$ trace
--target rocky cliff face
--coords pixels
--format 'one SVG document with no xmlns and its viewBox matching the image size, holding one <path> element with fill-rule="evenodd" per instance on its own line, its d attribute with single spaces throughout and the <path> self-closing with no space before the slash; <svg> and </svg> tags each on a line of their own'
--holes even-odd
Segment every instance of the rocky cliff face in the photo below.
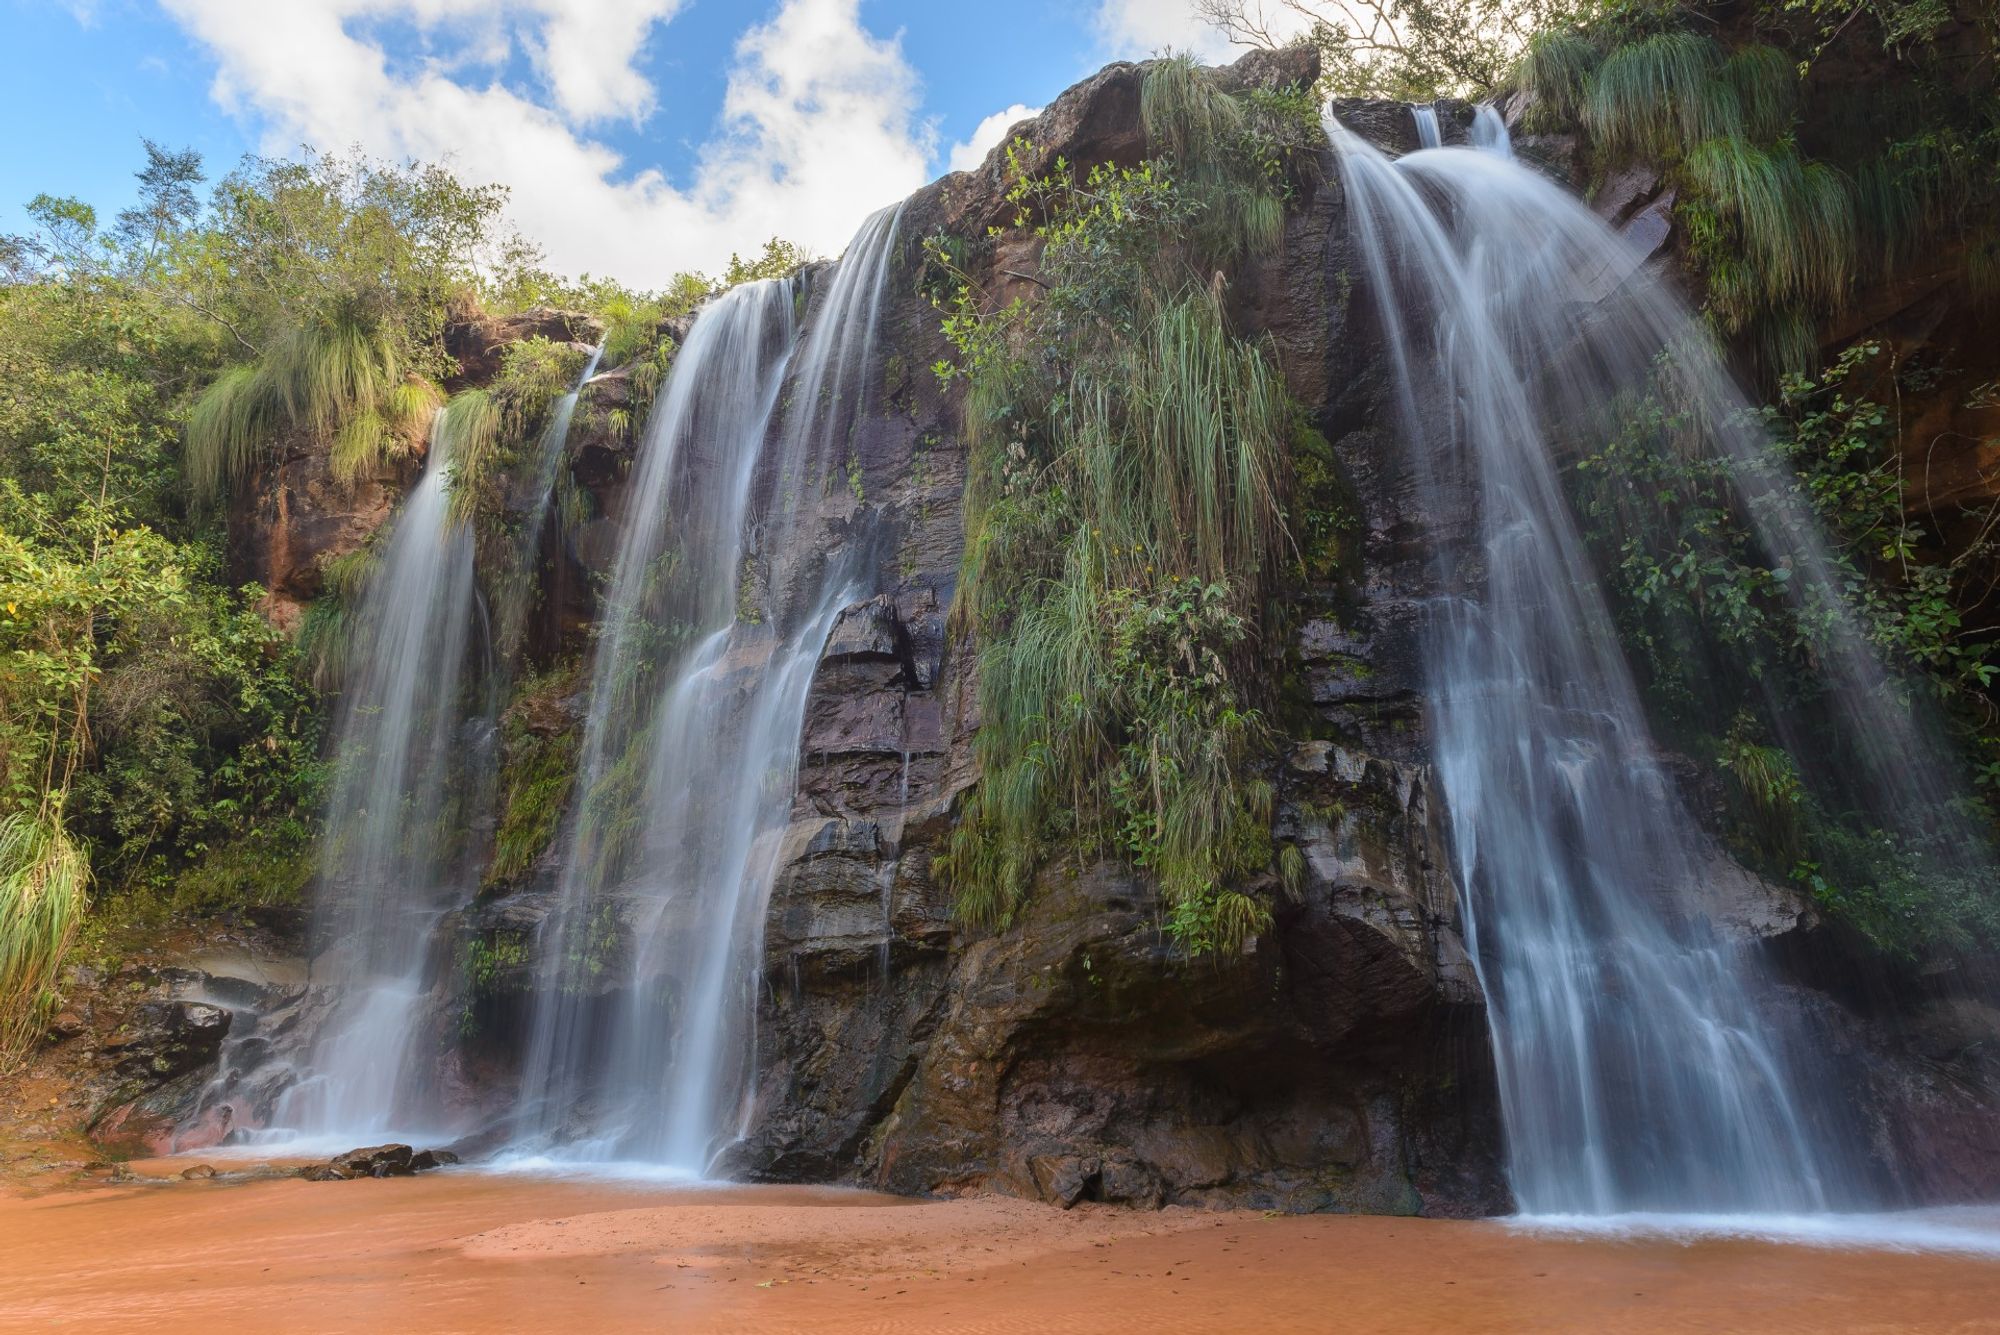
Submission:
<svg viewBox="0 0 2000 1335">
<path fill-rule="evenodd" d="M 1421 752 L 1419 698 L 1393 557 L 1410 532 L 1372 436 L 1346 442 L 1370 518 L 1371 575 L 1346 588 L 1301 589 L 1302 736 L 1279 770 L 1282 830 L 1308 850 L 1306 887 L 1246 957 L 1190 959 L 1167 938 L 1155 888 L 1110 865 L 1046 875 L 1018 923 L 992 936 L 957 927 L 928 869 L 957 799 L 974 779 L 972 647 L 948 635 L 945 621 L 959 555 L 963 464 L 956 407 L 921 369 L 943 354 L 935 313 L 901 274 L 884 338 L 895 413 L 870 423 L 859 442 L 870 478 L 878 461 L 913 492 L 887 496 L 902 540 L 882 598 L 850 610 L 828 647 L 808 711 L 796 818 L 770 908 L 755 1131 L 735 1152 L 737 1171 L 764 1178 L 833 1178 L 908 1192 L 1006 1191 L 1055 1201 L 1210 1202 L 1296 1208 L 1479 1213 L 1504 1207 L 1482 1005 L 1462 941 Z M 1283 248 L 1240 277 L 1228 297 L 1243 329 L 1269 334 L 1295 394 L 1327 422 L 1369 417 L 1367 353 L 1347 346 L 1326 294 L 1340 290 L 1345 240 L 1331 186 L 1319 186 L 1294 207 Z M 1020 133 L 1035 146 L 1034 171 L 1056 161 L 1134 164 L 1149 153 L 1139 114 L 1140 66 L 1115 65 L 1066 94 Z M 1009 216 L 998 153 L 979 171 L 946 177 L 908 202 L 903 234 L 980 236 Z M 987 262 L 993 290 L 1033 295 L 1036 249 L 1002 238 Z M 1227 76 L 1239 84 L 1310 81 L 1310 56 L 1249 57 Z"/>
<path fill-rule="evenodd" d="M 948 623 L 960 560 L 965 459 L 956 404 L 927 368 L 947 351 L 917 281 L 921 238 L 940 232 L 978 238 L 1010 216 L 998 155 L 975 172 L 950 175 L 907 201 L 883 313 L 876 399 L 852 440 L 859 478 L 820 501 L 818 540 L 837 541 L 866 507 L 875 513 L 875 595 L 844 610 L 825 647 L 807 708 L 796 795 L 768 910 L 754 1115 L 729 1167 L 747 1178 L 848 1182 L 922 1194 L 999 1190 L 1048 1199 L 1470 1214 L 1507 1208 L 1484 1003 L 1467 953 L 1426 745 L 1417 622 L 1430 588 L 1425 535 L 1470 515 L 1421 514 L 1391 438 L 1372 332 L 1349 308 L 1352 264 L 1340 191 L 1328 161 L 1292 202 L 1282 246 L 1238 275 L 1227 300 L 1241 330 L 1267 335 L 1295 396 L 1333 447 L 1358 527 L 1338 579 L 1289 591 L 1298 630 L 1283 704 L 1289 738 L 1274 763 L 1279 833 L 1305 851 L 1305 883 L 1279 904 L 1273 928 L 1241 958 L 1188 958 L 1164 932 L 1158 894 L 1145 879 L 1111 865 L 1048 874 L 1014 927 L 987 935 L 955 923 L 929 865 L 975 772 L 973 652 Z M 1982 1100 L 1952 1090 L 1954 1075 L 1886 1057 L 1910 1032 L 1902 1017 L 1845 1026 L 1823 964 L 1799 968 L 1797 996 L 1880 1092 L 1881 1138 L 1892 1152 L 1897 1109 L 1928 1120 L 1950 1162 L 1902 1164 L 1929 1182 L 1948 1182 L 1979 1156 L 2000 1164 Z M 316 563 L 357 543 L 388 511 L 386 483 L 336 497 L 314 481 L 313 460 L 287 456 L 261 477 L 237 522 L 241 548 L 281 601 L 307 598 Z M 533 654 L 581 645 L 621 515 L 631 442 L 591 425 L 631 399 L 616 372 L 586 391 L 569 463 L 597 511 L 549 565 Z M 1037 162 L 1136 164 L 1148 151 L 1139 110 L 1140 66 L 1115 64 L 1067 93 L 1025 128 Z M 470 1098 L 504 1101 L 525 970 L 490 983 L 477 1040 L 460 1051 L 454 1073 Z M 1813 924 L 1795 898 L 1751 878 L 1718 875 L 1718 914 L 1792 952 Z M 547 906 L 554 868 L 544 864 L 461 915 L 460 933 L 530 935 Z M 1663 225 L 1658 182 L 1608 183 L 1602 206 L 1643 240 Z M 994 291 L 1033 295 L 1034 245 L 1002 237 L 985 260 Z M 1224 75 L 1239 85 L 1310 81 L 1311 55 L 1257 53 Z M 1356 131 L 1400 148 L 1413 133 L 1403 106 L 1358 104 L 1340 109 Z M 1930 1050 L 1945 1052 L 1971 1027 L 1958 1014 L 1931 1016 Z M 468 375 L 492 352 L 490 332 L 466 334 Z M 1526 146 L 1561 171 L 1566 145 Z M 472 1004 L 441 994 L 439 1015 Z"/>
</svg>

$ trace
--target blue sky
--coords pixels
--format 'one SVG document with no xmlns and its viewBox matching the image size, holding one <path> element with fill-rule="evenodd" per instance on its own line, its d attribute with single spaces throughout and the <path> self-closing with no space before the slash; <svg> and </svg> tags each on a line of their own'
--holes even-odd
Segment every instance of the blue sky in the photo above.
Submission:
<svg viewBox="0 0 2000 1335">
<path fill-rule="evenodd" d="M 357 146 L 382 157 L 448 158 L 465 177 L 510 185 L 516 226 L 547 249 L 554 267 L 656 284 L 681 267 L 707 268 L 777 232 L 832 254 L 866 215 L 995 141 L 1010 111 L 1033 110 L 1107 60 L 1178 45 L 1221 54 L 1219 42 L 1192 18 L 1190 0 L 1014 0 L 1006 6 L 897 0 L 0 0 L 0 122 L 9 126 L 8 151 L 0 157 L 0 232 L 25 226 L 21 206 L 38 192 L 81 196 L 107 216 L 130 201 L 142 134 L 173 147 L 194 146 L 217 174 L 244 153 Z"/>
</svg>

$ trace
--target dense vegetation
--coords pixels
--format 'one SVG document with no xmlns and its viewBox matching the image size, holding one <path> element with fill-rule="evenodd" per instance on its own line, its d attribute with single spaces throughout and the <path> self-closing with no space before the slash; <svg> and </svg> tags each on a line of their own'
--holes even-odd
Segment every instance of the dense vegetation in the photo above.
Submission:
<svg viewBox="0 0 2000 1335">
<path fill-rule="evenodd" d="M 121 922 L 156 930 L 167 914 L 295 903 L 310 877 L 317 820 L 328 780 L 323 692 L 337 690 L 356 643 L 356 616 L 375 562 L 368 547 L 331 561 L 294 637 L 259 614 L 266 590 L 229 583 L 226 504 L 279 445 L 324 451 L 338 483 L 405 477 L 456 374 L 447 330 L 486 314 L 554 303 L 594 314 L 606 330 L 606 365 L 630 361 L 641 411 L 673 353 L 660 325 L 727 283 L 801 262 L 802 254 L 777 240 L 718 279 L 685 274 L 662 293 L 634 293 L 606 280 L 559 281 L 500 222 L 504 190 L 462 183 L 445 170 L 308 154 L 296 161 L 249 158 L 209 189 L 199 157 L 147 144 L 138 204 L 107 223 L 81 200 L 39 197 L 29 206 L 34 232 L 0 239 L 0 784 L 0 1059 L 34 1034 L 60 960 L 79 933 Z M 580 353 L 532 339 L 508 350 L 498 377 L 464 406 L 480 429 L 454 484 L 457 514 L 479 527 L 489 596 L 508 644 L 518 642 L 529 586 L 509 544 L 521 525 L 504 480 L 528 455 L 549 402 L 575 379 Z M 548 838 L 546 814 L 526 813 L 502 832 L 508 865 L 523 855 L 522 838 Z"/>
<path fill-rule="evenodd" d="M 1043 176 L 1026 173 L 1021 143 L 1009 150 L 1016 226 L 1043 243 L 1039 297 L 998 306 L 968 285 L 951 242 L 930 244 L 959 361 L 938 368 L 947 379 L 964 378 L 971 464 L 963 577 L 954 615 L 979 645 L 981 778 L 938 865 L 964 914 L 988 924 L 1008 921 L 1044 866 L 1118 856 L 1158 879 L 1173 935 L 1193 952 L 1241 947 L 1269 922 L 1269 906 L 1245 891 L 1249 877 L 1275 870 L 1267 760 L 1273 579 L 1288 550 L 1286 510 L 1298 413 L 1266 351 L 1231 332 L 1213 276 L 1278 239 L 1292 153 L 1317 137 L 1312 100 L 1302 93 L 1229 95 L 1184 59 L 1156 63 L 1144 82 L 1143 115 L 1158 156 L 1130 169 L 1099 165 L 1077 176 L 1060 160 Z"/>
<path fill-rule="evenodd" d="M 1906 954 L 2000 942 L 2000 905 L 1962 847 L 1967 826 L 1991 830 L 2000 764 L 1999 653 L 1992 599 L 2000 569 L 1992 499 L 1939 506 L 1927 501 L 1925 475 L 1938 449 L 1967 450 L 1973 441 L 1930 436 L 1916 458 L 1908 432 L 1918 407 L 1954 413 L 1990 399 L 2000 364 L 1977 342 L 1902 358 L 1866 325 L 1931 291 L 1963 310 L 1992 310 L 1999 293 L 1993 215 L 2000 198 L 2000 105 L 1993 66 L 2000 21 L 1990 7 L 1884 0 L 1837 6 L 1802 0 L 1784 5 L 1620 3 L 1534 37 L 1517 72 L 1529 128 L 1581 133 L 1596 178 L 1635 161 L 1657 168 L 1676 192 L 1675 213 L 1710 324 L 1771 401 L 1757 416 L 1795 493 L 1831 539 L 1838 580 L 1912 710 L 1940 713 L 1966 757 L 1974 798 L 1897 828 L 1844 782 L 1824 663 L 1830 648 L 1825 612 L 1799 600 L 1784 556 L 1762 549 L 1737 496 L 1745 463 L 1687 448 L 1692 426 L 1664 375 L 1657 392 L 1629 404 L 1623 432 L 1588 447 L 1576 477 L 1594 543 L 1607 567 L 1626 637 L 1669 735 L 1726 781 L 1738 852 L 1775 875 L 1788 875 L 1880 944 Z"/>
</svg>

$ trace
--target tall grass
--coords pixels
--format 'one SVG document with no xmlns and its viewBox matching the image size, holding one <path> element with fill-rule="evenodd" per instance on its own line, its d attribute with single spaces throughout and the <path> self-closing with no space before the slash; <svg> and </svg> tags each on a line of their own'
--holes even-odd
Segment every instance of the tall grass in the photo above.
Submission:
<svg viewBox="0 0 2000 1335">
<path fill-rule="evenodd" d="M 212 499 L 220 495 L 252 466 L 261 446 L 276 428 L 275 404 L 259 367 L 247 366 L 229 369 L 195 402 L 186 425 L 186 465 L 191 484 L 199 496 Z"/>
<path fill-rule="evenodd" d="M 15 813 L 0 819 L 0 1066 L 16 1061 L 39 1034 L 59 967 L 76 935 L 86 903 L 89 875 L 87 860 L 64 831 L 59 815 L 46 811 L 40 814 Z"/>
<path fill-rule="evenodd" d="M 1232 894 L 1230 882 L 1269 861 L 1270 790 L 1245 772 L 1258 740 L 1258 721 L 1233 690 L 1271 557 L 1283 537 L 1279 489 L 1292 412 L 1277 371 L 1259 350 L 1232 338 L 1210 293 L 1195 289 L 1154 311 L 1131 343 L 1099 364 L 1081 369 L 1052 423 L 1055 454 L 1031 481 L 1026 453 L 1011 448 L 987 463 L 1012 480 L 974 489 L 965 581 L 980 640 L 981 778 L 939 864 L 962 914 L 990 925 L 1008 922 L 1054 843 L 1075 840 L 1124 854 L 1156 875 L 1171 912 L 1202 914 L 1211 945 L 1233 949 L 1267 921 L 1253 901 Z"/>
<path fill-rule="evenodd" d="M 1197 196 L 1201 208 L 1193 226 L 1197 248 L 1207 263 L 1220 264 L 1277 244 L 1283 229 L 1283 204 L 1271 187 L 1267 165 L 1255 150 L 1250 117 L 1241 101 L 1216 85 L 1206 70 L 1185 55 L 1158 60 L 1149 69 L 1141 87 L 1141 116 L 1153 149 L 1162 150 Z"/>
<path fill-rule="evenodd" d="M 1574 29 L 1558 28 L 1536 33 L 1525 46 L 1514 80 L 1534 98 L 1528 128 L 1539 131 L 1553 131 L 1579 118 L 1591 78 L 1604 57 L 1596 44 Z"/>
<path fill-rule="evenodd" d="M 375 466 L 396 437 L 426 412 L 424 388 L 410 385 L 400 371 L 395 342 L 383 324 L 363 311 L 341 307 L 319 319 L 283 332 L 254 364 L 226 371 L 195 403 L 185 428 L 185 463 L 197 496 L 213 501 L 246 474 L 272 439 L 285 430 L 304 431 L 330 445 L 335 471 L 350 480 Z"/>
<path fill-rule="evenodd" d="M 1853 193 L 1845 176 L 1825 164 L 1805 162 L 1790 144 L 1765 149 L 1732 136 L 1712 138 L 1694 146 L 1682 165 L 1687 178 L 1733 225 L 1756 279 L 1756 294 L 1769 304 L 1797 301 L 1834 305 L 1853 283 L 1857 248 Z"/>
<path fill-rule="evenodd" d="M 368 586 L 380 567 L 380 554 L 372 544 L 324 563 L 321 574 L 321 591 L 301 619 L 296 638 L 302 672 L 316 689 L 325 693 L 339 690 L 356 658 L 360 628 L 360 609 Z"/>
<path fill-rule="evenodd" d="M 1597 145 L 1611 152 L 1671 156 L 1681 145 L 1697 143 L 1712 136 L 1738 134 L 1744 121 L 1740 96 L 1732 82 L 1715 77 L 1723 64 L 1721 48 L 1712 38 L 1671 30 L 1619 47 L 1606 56 L 1591 78 L 1581 109 L 1583 122 Z"/>
</svg>

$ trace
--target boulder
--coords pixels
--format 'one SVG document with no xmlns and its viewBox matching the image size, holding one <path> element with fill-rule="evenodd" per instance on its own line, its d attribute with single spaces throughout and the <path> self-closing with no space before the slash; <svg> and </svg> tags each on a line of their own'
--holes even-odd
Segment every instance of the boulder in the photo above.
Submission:
<svg viewBox="0 0 2000 1335">
<path fill-rule="evenodd" d="M 334 1157 L 330 1162 L 330 1166 L 350 1177 L 380 1177 L 408 1175 L 418 1170 L 413 1167 L 414 1152 L 411 1146 L 404 1144 L 386 1144 L 378 1146 L 358 1148 Z"/>
</svg>

